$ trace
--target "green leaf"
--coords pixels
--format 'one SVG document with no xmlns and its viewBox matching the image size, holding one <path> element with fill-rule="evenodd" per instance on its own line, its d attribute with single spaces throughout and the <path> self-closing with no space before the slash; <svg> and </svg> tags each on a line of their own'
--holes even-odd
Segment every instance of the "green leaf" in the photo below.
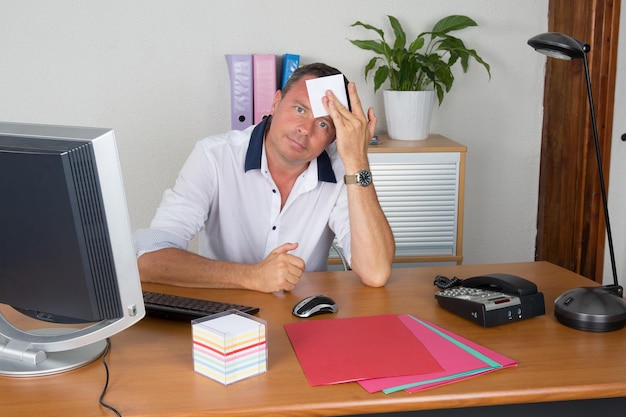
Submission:
<svg viewBox="0 0 626 417">
<path fill-rule="evenodd" d="M 360 48 L 366 50 L 370 50 L 378 54 L 384 55 L 385 53 L 384 42 L 377 41 L 371 40 L 350 40 L 351 43 Z"/>
<path fill-rule="evenodd" d="M 387 78 L 388 72 L 389 72 L 389 68 L 385 65 L 378 67 L 378 69 L 374 77 L 374 91 L 376 92 L 384 82 Z"/>
<path fill-rule="evenodd" d="M 352 27 L 357 26 L 361 26 L 365 28 L 365 29 L 372 30 L 376 32 L 377 32 L 381 39 L 384 39 L 384 31 L 374 26 L 357 21 L 351 25 Z"/>
<path fill-rule="evenodd" d="M 459 52 L 458 56 L 460 57 L 461 61 L 461 66 L 463 70 L 464 73 L 466 73 L 468 69 L 469 63 L 470 54 L 465 51 L 461 52 Z"/>
<path fill-rule="evenodd" d="M 461 30 L 462 29 L 473 26 L 478 26 L 476 22 L 470 18 L 466 16 L 460 15 L 452 15 L 442 19 L 435 24 L 432 29 L 432 32 L 445 34 L 451 31 Z"/>
<path fill-rule="evenodd" d="M 419 36 L 410 44 L 409 49 L 410 53 L 414 53 L 420 49 L 424 46 L 425 40 L 422 36 Z"/>
<path fill-rule="evenodd" d="M 439 106 L 442 102 L 444 97 L 444 92 L 443 90 L 439 84 L 435 84 L 435 90 L 437 94 Z"/>
<path fill-rule="evenodd" d="M 378 57 L 373 57 L 368 63 L 365 68 L 365 78 L 367 79 L 369 73 L 375 66 L 377 62 L 380 58 Z"/>
<path fill-rule="evenodd" d="M 394 49 L 400 48 L 404 48 L 406 43 L 406 35 L 398 19 L 390 15 L 388 17 L 395 36 Z"/>
<path fill-rule="evenodd" d="M 490 78 L 491 78 L 490 65 L 486 62 L 479 56 L 475 50 L 468 50 L 468 53 L 479 63 L 485 68 L 488 73 L 489 77 Z"/>
</svg>

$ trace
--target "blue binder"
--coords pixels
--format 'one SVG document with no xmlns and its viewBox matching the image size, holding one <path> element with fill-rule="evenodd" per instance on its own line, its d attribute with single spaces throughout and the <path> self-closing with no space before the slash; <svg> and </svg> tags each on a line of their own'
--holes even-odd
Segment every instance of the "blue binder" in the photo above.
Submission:
<svg viewBox="0 0 626 417">
<path fill-rule="evenodd" d="M 293 73 L 299 66 L 300 56 L 296 54 L 284 54 L 283 59 L 281 77 L 281 90 L 289 78 Z"/>
</svg>

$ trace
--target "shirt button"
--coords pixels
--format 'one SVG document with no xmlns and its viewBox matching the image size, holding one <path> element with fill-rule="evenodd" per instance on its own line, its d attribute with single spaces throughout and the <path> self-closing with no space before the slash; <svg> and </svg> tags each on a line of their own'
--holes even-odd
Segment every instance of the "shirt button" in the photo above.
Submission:
<svg viewBox="0 0 626 417">
<path fill-rule="evenodd" d="M 273 193 L 277 193 L 277 190 L 275 189 L 272 190 Z"/>
<path fill-rule="evenodd" d="M 273 225 L 272 230 L 276 230 L 276 226 L 274 226 Z"/>
</svg>

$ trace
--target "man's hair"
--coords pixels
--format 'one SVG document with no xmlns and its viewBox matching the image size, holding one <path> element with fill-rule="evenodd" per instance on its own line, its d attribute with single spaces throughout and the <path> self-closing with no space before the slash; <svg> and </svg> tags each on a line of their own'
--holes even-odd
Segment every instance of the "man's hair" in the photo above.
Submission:
<svg viewBox="0 0 626 417">
<path fill-rule="evenodd" d="M 342 74 L 338 69 L 322 63 L 312 63 L 300 67 L 295 70 L 291 76 L 287 81 L 282 89 L 283 96 L 290 90 L 293 85 L 304 77 L 308 75 L 312 75 L 318 78 L 331 75 Z M 344 75 L 344 80 L 347 86 L 348 81 Z"/>
</svg>

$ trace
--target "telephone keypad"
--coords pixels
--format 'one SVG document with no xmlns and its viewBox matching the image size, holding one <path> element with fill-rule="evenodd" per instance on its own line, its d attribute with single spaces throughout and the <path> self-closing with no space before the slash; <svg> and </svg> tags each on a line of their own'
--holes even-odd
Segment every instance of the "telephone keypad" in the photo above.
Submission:
<svg viewBox="0 0 626 417">
<path fill-rule="evenodd" d="M 437 295 L 448 297 L 457 298 L 468 299 L 487 298 L 502 294 L 502 293 L 493 291 L 475 288 L 463 287 L 454 287 L 452 288 L 446 289 L 437 293 Z"/>
</svg>

